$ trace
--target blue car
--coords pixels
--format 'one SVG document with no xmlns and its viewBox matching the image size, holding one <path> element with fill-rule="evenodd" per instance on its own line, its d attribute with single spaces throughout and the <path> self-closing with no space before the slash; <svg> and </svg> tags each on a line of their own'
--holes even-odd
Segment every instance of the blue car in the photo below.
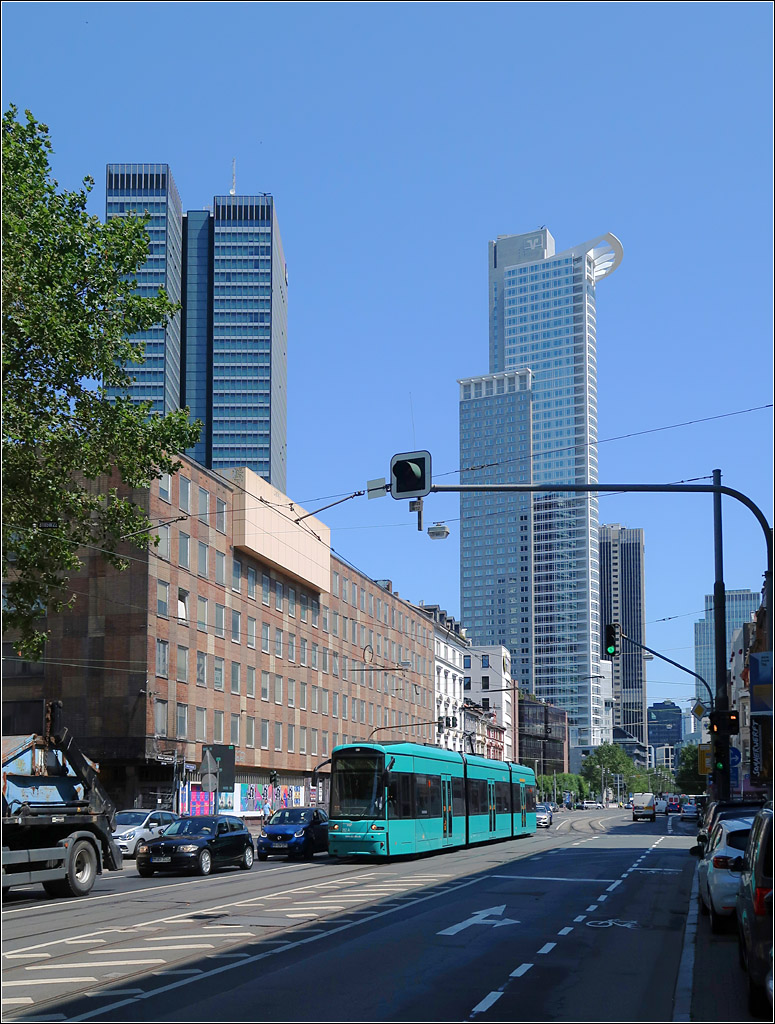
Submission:
<svg viewBox="0 0 775 1024">
<path fill-rule="evenodd" d="M 257 858 L 262 861 L 266 860 L 269 854 L 285 854 L 290 857 L 297 856 L 309 859 L 317 852 L 328 850 L 328 816 L 322 809 L 314 807 L 296 807 L 277 810 L 265 824 L 257 843 Z"/>
</svg>

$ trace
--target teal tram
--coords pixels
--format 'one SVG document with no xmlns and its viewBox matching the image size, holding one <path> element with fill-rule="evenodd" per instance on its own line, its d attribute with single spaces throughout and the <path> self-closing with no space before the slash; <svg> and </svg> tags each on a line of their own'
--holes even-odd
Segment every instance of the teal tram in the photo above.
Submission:
<svg viewBox="0 0 775 1024">
<path fill-rule="evenodd" d="M 536 783 L 534 770 L 521 765 L 408 742 L 377 744 L 363 743 L 337 746 L 332 752 L 329 839 L 329 853 L 333 856 L 393 857 L 434 851 L 532 834 L 536 831 Z"/>
</svg>

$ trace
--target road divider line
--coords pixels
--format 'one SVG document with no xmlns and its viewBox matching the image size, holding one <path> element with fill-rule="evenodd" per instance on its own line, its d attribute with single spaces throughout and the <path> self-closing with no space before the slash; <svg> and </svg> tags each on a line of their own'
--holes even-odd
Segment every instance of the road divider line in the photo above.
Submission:
<svg viewBox="0 0 775 1024">
<path fill-rule="evenodd" d="M 523 963 L 522 965 L 510 974 L 510 977 L 515 978 L 523 976 L 527 971 L 531 969 L 533 965 L 532 963 Z"/>
<path fill-rule="evenodd" d="M 494 991 L 489 993 L 471 1012 L 473 1014 L 482 1013 L 491 1007 L 503 994 L 503 992 Z"/>
<path fill-rule="evenodd" d="M 548 954 L 551 950 L 555 948 L 556 944 L 557 943 L 551 942 L 545 944 L 542 948 L 537 951 L 537 955 L 543 955 Z"/>
</svg>

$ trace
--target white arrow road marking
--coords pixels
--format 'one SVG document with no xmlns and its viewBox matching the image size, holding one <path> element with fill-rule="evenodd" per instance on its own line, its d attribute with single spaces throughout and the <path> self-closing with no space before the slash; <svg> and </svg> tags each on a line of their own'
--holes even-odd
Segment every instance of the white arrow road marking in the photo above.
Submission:
<svg viewBox="0 0 775 1024">
<path fill-rule="evenodd" d="M 439 935 L 454 935 L 472 925 L 478 924 L 491 925 L 495 927 L 520 923 L 518 920 L 499 917 L 505 912 L 505 905 L 501 905 L 476 912 L 469 918 L 447 929 L 438 932 Z M 498 915 L 497 919 L 495 918 L 488 919 L 488 915 Z"/>
</svg>

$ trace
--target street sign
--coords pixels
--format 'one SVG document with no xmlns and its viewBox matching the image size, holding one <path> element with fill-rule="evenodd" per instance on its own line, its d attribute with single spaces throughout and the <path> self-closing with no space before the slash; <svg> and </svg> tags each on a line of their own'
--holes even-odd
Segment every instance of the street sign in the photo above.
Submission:
<svg viewBox="0 0 775 1024">
<path fill-rule="evenodd" d="M 219 768 L 215 758 L 209 748 L 205 748 L 200 769 L 202 788 L 205 792 L 215 792 L 218 788 L 218 778 Z"/>
<path fill-rule="evenodd" d="M 707 775 L 711 774 L 712 767 L 711 764 L 711 756 L 710 743 L 705 744 L 700 744 L 698 748 L 698 773 L 702 775 Z"/>
<path fill-rule="evenodd" d="M 698 700 L 692 709 L 692 713 L 699 721 L 703 718 L 706 713 L 706 710 L 703 704 Z"/>
<path fill-rule="evenodd" d="M 730 766 L 734 767 L 740 764 L 742 759 L 742 755 L 740 750 L 738 748 L 730 746 Z"/>
</svg>

